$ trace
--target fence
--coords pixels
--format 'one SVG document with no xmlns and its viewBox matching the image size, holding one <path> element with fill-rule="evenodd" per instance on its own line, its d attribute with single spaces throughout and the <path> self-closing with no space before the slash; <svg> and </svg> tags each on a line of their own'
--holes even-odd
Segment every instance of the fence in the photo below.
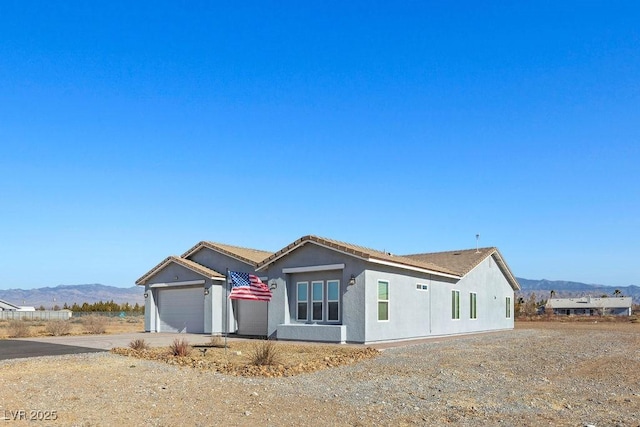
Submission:
<svg viewBox="0 0 640 427">
<path fill-rule="evenodd" d="M 72 317 L 72 312 L 68 310 L 61 310 L 55 311 L 51 310 L 23 311 L 5 310 L 0 312 L 0 320 L 26 319 L 27 320 L 66 320 Z"/>
<path fill-rule="evenodd" d="M 122 318 L 127 317 L 127 318 L 132 317 L 139 317 L 144 316 L 144 313 L 136 312 L 114 311 L 106 312 L 108 311 L 96 311 L 92 312 L 73 312 L 73 318 L 96 315 L 94 316 L 113 317 L 118 317 Z"/>
</svg>

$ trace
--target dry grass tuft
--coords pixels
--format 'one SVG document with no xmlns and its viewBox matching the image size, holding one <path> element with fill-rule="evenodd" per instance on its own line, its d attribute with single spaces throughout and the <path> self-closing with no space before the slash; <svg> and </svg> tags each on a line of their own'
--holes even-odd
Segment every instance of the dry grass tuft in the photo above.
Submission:
<svg viewBox="0 0 640 427">
<path fill-rule="evenodd" d="M 226 347 L 223 339 L 222 336 L 218 335 L 212 335 L 208 344 L 209 347 L 222 348 Z"/>
<path fill-rule="evenodd" d="M 15 338 L 26 337 L 30 336 L 30 324 L 22 320 L 9 320 L 7 327 L 7 333 L 9 337 Z"/>
<path fill-rule="evenodd" d="M 253 348 L 250 356 L 252 364 L 257 366 L 272 365 L 277 365 L 281 359 L 279 349 L 277 345 L 274 341 L 266 340 L 255 344 Z"/>
<path fill-rule="evenodd" d="M 144 339 L 134 339 L 129 343 L 129 347 L 134 350 L 139 351 L 145 350 L 149 349 L 149 347 L 147 343 L 146 343 Z"/>
<path fill-rule="evenodd" d="M 66 320 L 51 320 L 46 323 L 45 328 L 46 333 L 55 336 L 69 335 L 73 326 Z"/>
<path fill-rule="evenodd" d="M 84 330 L 90 334 L 101 334 L 105 333 L 108 321 L 106 317 L 95 315 L 89 315 L 91 316 L 86 316 L 82 318 L 82 323 Z"/>
<path fill-rule="evenodd" d="M 173 342 L 169 347 L 169 351 L 171 355 L 180 357 L 184 357 L 189 355 L 191 351 L 191 348 L 187 340 L 175 338 Z"/>
</svg>

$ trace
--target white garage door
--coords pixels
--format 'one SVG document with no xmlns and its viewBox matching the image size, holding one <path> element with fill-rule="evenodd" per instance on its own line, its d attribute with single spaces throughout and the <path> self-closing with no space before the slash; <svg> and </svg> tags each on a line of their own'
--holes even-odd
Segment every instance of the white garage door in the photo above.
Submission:
<svg viewBox="0 0 640 427">
<path fill-rule="evenodd" d="M 181 287 L 161 289 L 158 292 L 158 300 L 159 332 L 204 333 L 204 290 L 201 285 L 200 287 Z"/>
<path fill-rule="evenodd" d="M 263 301 L 257 301 L 237 300 L 238 306 L 238 334 L 242 335 L 246 335 L 267 336 L 268 309 L 268 303 Z"/>
</svg>

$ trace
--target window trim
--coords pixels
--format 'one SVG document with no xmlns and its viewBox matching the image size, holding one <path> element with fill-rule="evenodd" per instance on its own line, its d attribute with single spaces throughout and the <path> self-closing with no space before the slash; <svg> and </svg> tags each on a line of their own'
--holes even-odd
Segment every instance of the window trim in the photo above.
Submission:
<svg viewBox="0 0 640 427">
<path fill-rule="evenodd" d="M 428 292 L 429 290 L 429 288 L 428 284 L 418 283 L 416 283 L 416 290 Z"/>
<path fill-rule="evenodd" d="M 302 321 L 306 322 L 309 318 L 309 281 L 303 281 L 301 282 L 296 282 L 296 321 L 300 322 Z M 303 303 L 306 305 L 306 309 L 307 315 L 305 319 L 300 318 L 299 311 L 299 304 Z M 300 292 L 299 294 L 300 285 L 305 285 L 306 287 L 307 297 L 304 301 L 300 300 Z"/>
<path fill-rule="evenodd" d="M 340 294 L 341 290 L 340 285 L 340 279 L 327 279 L 326 282 L 326 298 L 325 296 L 326 304 L 326 313 L 325 318 L 327 323 L 337 323 L 341 322 L 341 315 L 340 311 L 341 307 L 340 298 Z M 329 282 L 337 284 L 338 299 L 334 300 L 329 300 Z M 336 302 L 337 304 L 337 319 L 329 319 L 329 303 Z"/>
<path fill-rule="evenodd" d="M 454 320 L 460 320 L 460 290 L 452 289 L 451 298 L 452 296 L 451 305 L 451 310 L 452 308 L 451 315 L 451 319 Z"/>
<path fill-rule="evenodd" d="M 324 280 L 315 280 L 311 282 L 311 293 L 310 297 L 311 303 L 311 322 L 324 322 L 325 298 L 325 284 Z M 314 298 L 314 285 L 320 285 L 321 295 L 319 300 Z M 320 318 L 318 319 L 314 317 L 314 311 L 315 313 L 314 304 L 320 303 Z"/>
<path fill-rule="evenodd" d="M 389 293 L 390 284 L 389 280 L 383 280 L 379 279 L 377 282 L 376 295 L 377 303 L 376 308 L 377 306 L 377 322 L 388 322 L 390 318 L 390 303 L 389 305 L 390 297 Z M 386 286 L 386 292 L 387 300 L 380 300 L 380 284 L 385 282 Z M 387 313 L 386 319 L 380 319 L 380 303 L 386 303 L 386 315 Z"/>
<path fill-rule="evenodd" d="M 511 297 L 509 296 L 507 296 L 505 301 L 506 303 L 505 310 L 506 308 L 506 318 L 509 319 L 511 318 Z"/>
<path fill-rule="evenodd" d="M 477 320 L 477 292 L 470 292 L 470 309 L 469 318 L 472 320 Z"/>
</svg>

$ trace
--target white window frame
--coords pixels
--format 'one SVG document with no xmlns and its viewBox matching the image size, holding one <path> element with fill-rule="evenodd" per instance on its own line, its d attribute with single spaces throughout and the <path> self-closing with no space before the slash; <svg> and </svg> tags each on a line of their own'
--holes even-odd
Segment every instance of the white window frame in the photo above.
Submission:
<svg viewBox="0 0 640 427">
<path fill-rule="evenodd" d="M 340 280 L 336 279 L 331 279 L 326 281 L 326 313 L 325 318 L 327 323 L 338 323 L 341 321 L 340 304 Z M 337 319 L 329 319 L 329 304 L 333 302 L 337 303 Z M 337 299 L 329 299 L 329 283 L 337 283 Z"/>
<path fill-rule="evenodd" d="M 387 280 L 378 280 L 377 283 L 376 293 L 377 299 L 377 318 L 378 322 L 388 322 L 391 316 L 390 315 L 390 282 Z M 387 287 L 387 300 L 380 300 L 380 283 L 385 283 Z M 380 319 L 380 303 L 386 303 L 387 311 L 386 309 L 387 319 Z"/>
<path fill-rule="evenodd" d="M 422 291 L 428 291 L 428 286 L 427 284 L 417 283 L 416 285 L 416 289 Z"/>
<path fill-rule="evenodd" d="M 507 296 L 505 301 L 506 305 L 505 307 L 506 311 L 506 318 L 510 319 L 511 317 L 511 297 L 509 296 Z"/>
<path fill-rule="evenodd" d="M 324 320 L 325 300 L 325 296 L 324 281 L 320 280 L 311 281 L 311 293 L 310 297 L 311 303 L 311 310 L 310 315 L 311 321 L 316 322 L 323 322 Z M 320 290 L 321 294 L 320 295 L 320 299 L 314 299 L 314 289 L 316 285 L 319 285 Z M 320 318 L 314 318 L 315 309 L 314 305 L 318 303 L 320 304 Z"/>
<path fill-rule="evenodd" d="M 453 289 L 451 293 L 452 300 L 451 301 L 451 308 L 452 310 L 451 315 L 452 320 L 460 320 L 460 291 L 458 290 Z"/>
<path fill-rule="evenodd" d="M 475 320 L 477 319 L 477 293 L 475 292 L 470 292 L 470 315 L 469 313 L 470 319 Z"/>
<path fill-rule="evenodd" d="M 296 282 L 296 321 L 308 321 L 309 317 L 309 281 L 303 281 L 301 282 Z M 299 315 L 299 304 L 303 302 L 306 306 L 306 318 L 301 319 Z M 300 300 L 299 293 L 300 285 L 306 286 L 307 297 L 304 301 Z"/>
</svg>

